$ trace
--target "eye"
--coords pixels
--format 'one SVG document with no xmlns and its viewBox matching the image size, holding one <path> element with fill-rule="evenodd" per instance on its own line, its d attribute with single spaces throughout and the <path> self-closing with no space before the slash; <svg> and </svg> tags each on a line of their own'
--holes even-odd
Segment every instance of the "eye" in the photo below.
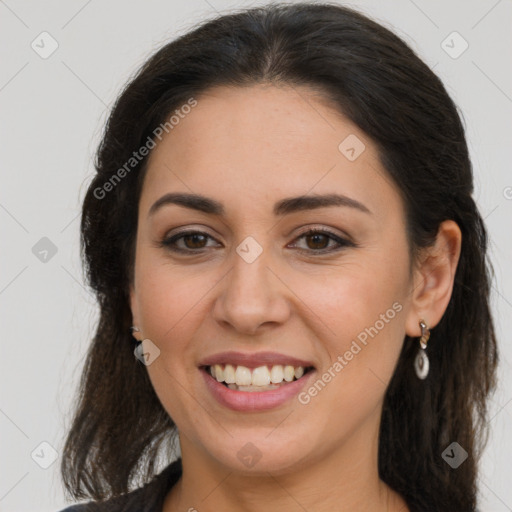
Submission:
<svg viewBox="0 0 512 512">
<path fill-rule="evenodd" d="M 161 241 L 160 245 L 166 247 L 172 251 L 185 253 L 196 252 L 199 250 L 206 248 L 205 241 L 209 238 L 213 240 L 213 238 L 206 233 L 202 232 L 189 230 L 190 231 L 185 231 L 168 238 Z M 176 243 L 182 241 L 185 245 L 185 247 L 178 247 Z"/>
<path fill-rule="evenodd" d="M 355 247 L 354 243 L 341 237 L 330 231 L 324 228 L 321 229 L 317 228 L 313 228 L 298 236 L 296 240 L 304 239 L 309 248 L 305 249 L 299 249 L 300 252 L 314 252 L 323 254 L 337 251 L 345 247 Z M 329 243 L 334 241 L 334 247 L 329 248 Z"/>
<path fill-rule="evenodd" d="M 295 240 L 299 240 L 304 239 L 309 247 L 305 249 L 298 248 L 300 252 L 315 253 L 323 254 L 337 251 L 345 247 L 355 247 L 354 243 L 341 237 L 326 229 L 310 229 L 298 236 Z M 189 230 L 177 234 L 162 240 L 158 245 L 174 252 L 189 253 L 198 253 L 207 248 L 207 243 L 208 239 L 214 240 L 214 238 L 204 232 Z M 330 242 L 334 242 L 334 248 L 329 246 Z M 177 244 L 183 241 L 184 247 Z"/>
</svg>

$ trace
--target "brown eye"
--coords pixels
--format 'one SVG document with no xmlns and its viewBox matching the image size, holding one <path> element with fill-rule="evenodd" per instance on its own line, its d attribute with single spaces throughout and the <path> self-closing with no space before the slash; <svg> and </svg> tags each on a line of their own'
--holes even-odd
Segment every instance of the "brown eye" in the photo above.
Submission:
<svg viewBox="0 0 512 512">
<path fill-rule="evenodd" d="M 204 243 L 206 238 L 203 234 L 197 233 L 192 234 L 184 235 L 182 238 L 186 248 L 193 249 L 199 249 L 204 247 L 203 243 Z"/>
<path fill-rule="evenodd" d="M 208 234 L 196 231 L 187 231 L 175 235 L 167 239 L 161 240 L 160 245 L 167 248 L 172 251 L 187 253 L 199 252 L 208 247 L 206 244 L 209 239 L 214 240 Z M 183 242 L 183 245 L 179 246 L 177 242 Z"/>
<path fill-rule="evenodd" d="M 355 247 L 355 244 L 347 240 L 342 238 L 326 229 L 311 229 L 304 233 L 297 238 L 297 240 L 306 239 L 306 249 L 299 248 L 300 252 L 324 254 L 337 251 L 345 247 Z M 330 242 L 334 242 L 334 246 L 329 247 Z"/>
<path fill-rule="evenodd" d="M 315 233 L 311 234 L 305 235 L 305 239 L 311 241 L 311 245 L 308 244 L 309 248 L 314 249 L 323 249 L 327 248 L 329 243 L 330 237 L 322 233 Z"/>
</svg>

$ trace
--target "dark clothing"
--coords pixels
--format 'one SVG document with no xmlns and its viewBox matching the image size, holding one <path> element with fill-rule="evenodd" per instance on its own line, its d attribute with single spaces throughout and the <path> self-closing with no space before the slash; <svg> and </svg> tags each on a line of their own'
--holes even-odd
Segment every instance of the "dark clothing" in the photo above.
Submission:
<svg viewBox="0 0 512 512">
<path fill-rule="evenodd" d="M 182 472 L 181 457 L 165 468 L 149 482 L 142 487 L 134 490 L 124 495 L 107 500 L 103 502 L 94 502 L 90 501 L 85 503 L 73 505 L 62 510 L 61 512 L 162 512 L 163 503 L 167 494 L 174 485 L 179 479 Z"/>
</svg>

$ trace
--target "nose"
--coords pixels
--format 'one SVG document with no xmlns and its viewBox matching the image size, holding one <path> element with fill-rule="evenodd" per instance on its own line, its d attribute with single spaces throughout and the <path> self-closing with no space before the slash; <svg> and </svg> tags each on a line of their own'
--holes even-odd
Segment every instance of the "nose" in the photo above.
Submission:
<svg viewBox="0 0 512 512">
<path fill-rule="evenodd" d="M 255 261 L 247 262 L 235 252 L 232 269 L 219 284 L 218 293 L 213 310 L 213 314 L 216 321 L 241 333 L 248 334 L 255 334 L 264 324 L 272 324 L 276 327 L 286 321 L 290 315 L 290 290 L 274 268 L 268 251 L 264 250 Z"/>
</svg>

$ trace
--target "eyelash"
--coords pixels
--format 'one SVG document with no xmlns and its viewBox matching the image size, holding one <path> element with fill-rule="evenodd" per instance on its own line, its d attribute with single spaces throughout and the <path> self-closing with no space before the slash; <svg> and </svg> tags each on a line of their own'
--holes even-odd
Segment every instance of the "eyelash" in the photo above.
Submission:
<svg viewBox="0 0 512 512">
<path fill-rule="evenodd" d="M 324 228 L 320 229 L 312 228 L 298 236 L 295 240 L 300 239 L 309 235 L 318 234 L 327 235 L 331 241 L 332 239 L 339 244 L 339 247 L 332 249 L 322 249 L 318 250 L 310 249 L 298 249 L 300 253 L 314 253 L 323 255 L 324 254 L 336 252 L 348 247 L 354 247 L 357 245 L 350 241 L 340 237 L 332 232 Z M 210 235 L 204 232 L 192 230 L 188 230 L 177 234 L 169 238 L 165 238 L 157 245 L 173 252 L 189 254 L 196 253 L 201 253 L 206 247 L 197 250 L 191 249 L 182 249 L 172 245 L 177 241 L 187 236 L 193 235 L 195 234 L 204 235 L 209 238 L 214 239 Z"/>
</svg>

